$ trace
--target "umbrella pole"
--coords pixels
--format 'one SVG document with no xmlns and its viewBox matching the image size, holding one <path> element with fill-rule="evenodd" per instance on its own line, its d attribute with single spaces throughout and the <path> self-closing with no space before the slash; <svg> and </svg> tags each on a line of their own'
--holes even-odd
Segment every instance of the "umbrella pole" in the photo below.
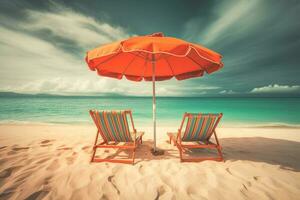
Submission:
<svg viewBox="0 0 300 200">
<path fill-rule="evenodd" d="M 154 140 L 154 144 L 153 151 L 156 152 L 156 104 L 155 87 L 155 56 L 156 55 L 152 54 L 152 81 L 153 97 L 153 128 Z"/>
<path fill-rule="evenodd" d="M 155 86 L 155 64 L 156 66 L 155 56 L 156 55 L 152 54 L 152 78 L 153 94 L 153 127 L 154 141 L 154 145 L 151 151 L 154 156 L 163 155 L 164 153 L 164 151 L 160 149 L 157 149 L 156 144 L 156 103 Z"/>
</svg>

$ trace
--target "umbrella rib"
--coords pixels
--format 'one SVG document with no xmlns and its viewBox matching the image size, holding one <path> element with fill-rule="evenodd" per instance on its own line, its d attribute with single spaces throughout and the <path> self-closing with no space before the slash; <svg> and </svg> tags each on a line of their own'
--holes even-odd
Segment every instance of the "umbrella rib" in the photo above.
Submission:
<svg viewBox="0 0 300 200">
<path fill-rule="evenodd" d="M 123 72 L 122 73 L 122 77 L 124 75 L 126 71 L 132 63 L 138 56 L 140 53 L 139 51 L 138 54 L 138 55 L 133 54 L 134 56 L 127 66 L 125 68 Z"/>
<path fill-rule="evenodd" d="M 171 65 L 167 59 L 167 57 L 164 58 L 172 72 L 172 75 L 175 76 L 175 74 L 173 69 Z"/>
<path fill-rule="evenodd" d="M 200 70 L 202 70 L 206 71 L 207 72 L 205 68 L 203 69 L 203 67 L 197 62 L 193 59 L 187 55 L 186 57 L 188 58 L 195 63 L 200 67 Z"/>
<path fill-rule="evenodd" d="M 142 77 L 145 77 L 145 73 L 147 68 L 148 56 L 150 54 L 146 54 L 144 65 L 145 66 Z"/>
</svg>

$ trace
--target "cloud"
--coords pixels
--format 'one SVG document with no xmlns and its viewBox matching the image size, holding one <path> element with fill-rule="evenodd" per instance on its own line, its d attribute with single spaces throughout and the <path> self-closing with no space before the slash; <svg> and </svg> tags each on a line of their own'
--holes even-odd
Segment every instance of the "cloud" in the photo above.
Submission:
<svg viewBox="0 0 300 200">
<path fill-rule="evenodd" d="M 243 18 L 247 16 L 249 12 L 252 12 L 257 2 L 256 0 L 251 0 L 253 1 L 233 1 L 229 3 L 227 2 L 222 4 L 218 7 L 217 8 L 215 12 L 218 13 L 219 17 L 206 29 L 203 35 L 203 40 L 205 44 L 208 44 L 212 42 L 216 41 L 216 39 L 223 35 L 228 33 L 228 29 L 234 25 L 236 25 L 236 22 Z"/>
<path fill-rule="evenodd" d="M 218 93 L 220 94 L 236 94 L 236 92 L 232 90 L 223 90 Z"/>
<path fill-rule="evenodd" d="M 82 49 L 88 48 L 130 36 L 123 27 L 114 26 L 74 11 L 68 8 L 56 5 L 48 11 L 25 10 L 26 20 L 11 20 L 11 27 L 6 25 L 0 28 L 0 50 L 1 68 L 0 91 L 5 91 L 25 93 L 78 94 L 112 94 L 142 96 L 152 96 L 152 86 L 151 82 L 144 82 L 138 83 L 129 81 L 125 79 L 121 80 L 99 77 L 95 72 L 91 72 L 84 61 L 84 52 L 78 50 L 81 57 L 76 56 L 71 52 L 59 47 L 57 38 L 71 41 Z M 191 86 L 185 82 L 179 82 L 175 80 L 171 80 L 164 83 L 157 83 L 156 91 L 158 96 L 195 96 L 207 94 L 209 91 L 219 89 L 219 87 L 201 84 Z M 49 34 L 36 34 L 46 30 Z M 57 39 L 50 38 L 50 35 L 54 35 Z"/>
<path fill-rule="evenodd" d="M 93 73 L 91 73 L 84 61 L 85 51 L 79 51 L 78 54 L 83 56 L 76 56 L 71 52 L 61 48 L 57 45 L 57 41 L 53 41 L 49 39 L 47 34 L 37 35 L 36 31 L 45 29 L 49 30 L 58 37 L 72 40 L 81 47 L 94 46 L 100 45 L 101 43 L 108 42 L 128 36 L 123 28 L 110 25 L 108 23 L 100 22 L 92 18 L 76 12 L 64 7 L 55 8 L 48 12 L 43 12 L 32 10 L 26 10 L 26 20 L 19 20 L 10 18 L 6 18 L 5 25 L 1 26 L 3 21 L 0 21 L 0 58 L 1 62 L 0 73 L 0 88 L 16 89 L 16 91 L 29 91 L 46 92 L 49 90 L 55 92 L 60 90 L 65 91 L 68 84 L 66 80 L 59 84 L 55 77 L 63 77 L 69 80 L 88 80 L 95 81 L 99 78 Z M 88 83 L 79 81 L 78 86 L 80 91 L 80 86 Z M 73 83 L 71 91 L 77 91 Z M 113 80 L 106 82 L 115 82 Z"/>
<path fill-rule="evenodd" d="M 134 94 L 140 86 L 137 85 L 135 90 L 134 87 L 130 87 L 130 82 L 126 82 L 126 80 L 114 80 L 106 78 L 98 78 L 94 80 L 84 79 L 83 78 L 79 79 L 70 78 L 62 77 L 58 77 L 56 78 L 32 81 L 20 86 L 12 87 L 4 87 L 0 88 L 3 91 L 7 91 L 25 93 L 41 93 L 45 92 L 55 94 L 88 94 L 92 93 L 97 94 L 95 93 L 102 94 L 100 93 L 124 94 L 122 95 L 130 94 Z"/>
<path fill-rule="evenodd" d="M 54 35 L 65 39 L 74 41 L 78 45 L 85 48 L 89 48 L 113 41 L 123 39 L 129 37 L 129 35 L 126 30 L 121 27 L 111 25 L 102 21 L 95 20 L 94 18 L 75 12 L 68 8 L 56 4 L 52 7 L 51 12 L 44 12 L 33 10 L 27 10 L 26 12 L 29 22 L 22 24 L 22 27 L 27 30 L 34 31 L 40 31 L 45 30 L 49 31 Z"/>
<path fill-rule="evenodd" d="M 230 0 L 221 2 L 199 3 L 204 6 L 189 6 L 196 8 L 194 13 L 185 7 L 179 15 L 175 9 L 167 14 L 181 20 L 177 21 L 176 26 L 179 33 L 183 30 L 183 35 L 179 35 L 167 26 L 163 26 L 169 21 L 164 20 L 160 23 L 149 24 L 142 27 L 141 22 L 147 20 L 143 18 L 131 20 L 128 25 L 128 16 L 133 16 L 124 9 L 116 14 L 106 5 L 97 3 L 92 5 L 83 3 L 65 4 L 74 8 L 66 7 L 51 1 L 49 8 L 49 2 L 39 4 L 32 2 L 16 2 L 12 4 L 8 3 L 4 6 L 0 6 L 1 13 L 0 18 L 0 89 L 12 91 L 44 93 L 50 92 L 55 93 L 89 92 L 101 93 L 109 92 L 119 94 L 142 95 L 152 95 L 151 83 L 135 83 L 125 80 L 118 81 L 113 79 L 100 77 L 90 71 L 84 61 L 85 51 L 105 43 L 129 37 L 136 31 L 142 34 L 152 29 L 165 29 L 167 35 L 174 35 L 194 42 L 198 42 L 222 54 L 225 65 L 223 69 L 216 73 L 200 78 L 180 82 L 173 80 L 157 83 L 157 94 L 161 96 L 195 96 L 217 94 L 230 94 L 237 91 L 238 95 L 254 95 L 251 93 L 259 93 L 262 89 L 256 86 L 267 86 L 275 80 L 279 87 L 286 86 L 285 90 L 294 93 L 294 87 L 300 85 L 298 76 L 300 68 L 298 68 L 299 58 L 299 20 L 290 20 L 297 19 L 300 8 L 300 2 L 292 4 L 282 1 L 275 4 L 271 1 L 240 1 Z M 289 96 L 290 92 L 282 92 L 283 96 Z M 158 13 L 158 19 L 166 13 Z M 281 14 L 283 10 L 288 10 L 285 15 Z M 135 20 L 138 26 L 132 26 Z M 202 7 L 203 13 L 197 7 Z M 95 13 L 96 7 L 100 7 Z"/>
<path fill-rule="evenodd" d="M 92 94 L 96 95 L 107 94 L 117 95 L 148 96 L 152 96 L 152 82 L 134 82 L 126 80 L 127 79 L 118 80 L 102 77 L 95 76 L 93 80 L 81 78 L 73 79 L 75 78 L 60 77 L 49 79 L 44 79 L 28 82 L 22 85 L 16 86 L 10 86 L 0 87 L 0 91 L 11 92 L 27 93 L 31 93 L 35 94 L 42 93 L 61 94 L 66 95 L 70 94 L 79 95 L 88 95 Z M 171 80 L 166 82 L 160 82 L 156 84 L 156 92 L 157 96 L 197 96 L 207 94 L 207 91 L 216 89 L 218 87 L 204 86 L 199 86 L 195 89 L 188 86 L 179 86 L 173 83 L 177 80 Z"/>
<path fill-rule="evenodd" d="M 298 67 L 299 57 L 296 53 L 300 51 L 299 38 L 297 34 L 300 31 L 299 20 L 295 20 L 300 10 L 300 3 L 296 1 L 293 5 L 283 1 L 275 4 L 271 1 L 241 1 L 229 0 L 216 3 L 208 12 L 204 17 L 201 13 L 186 22 L 184 36 L 190 40 L 201 43 L 223 55 L 224 68 L 217 73 L 211 75 L 216 78 L 210 78 L 205 80 L 207 84 L 212 84 L 237 91 L 241 95 L 258 86 L 266 86 L 271 83 L 276 83 L 280 85 L 300 85 L 298 75 L 300 71 Z M 285 15 L 281 15 L 282 10 L 288 10 Z M 289 96 L 289 92 L 285 92 L 283 96 Z"/>
<path fill-rule="evenodd" d="M 82 62 L 79 58 L 75 58 L 71 55 L 64 51 L 55 47 L 52 43 L 46 41 L 18 31 L 7 29 L 9 28 L 0 27 L 0 45 L 1 75 L 2 78 L 10 77 L 12 79 L 22 79 L 26 77 L 29 79 L 41 76 L 50 76 L 54 73 L 61 72 L 67 73 L 71 70 L 80 67 Z"/>
<path fill-rule="evenodd" d="M 273 84 L 275 85 L 270 85 L 262 87 L 252 89 L 250 92 L 251 93 L 300 93 L 300 85 L 292 85 L 294 86 L 283 85 Z"/>
<path fill-rule="evenodd" d="M 230 36 L 235 35 L 242 34 L 249 29 L 254 25 L 257 18 L 251 14 L 255 9 L 257 15 L 259 10 L 257 8 L 259 0 L 245 1 L 237 1 L 233 0 L 231 1 L 223 1 L 210 11 L 210 18 L 204 18 L 200 14 L 200 17 L 189 20 L 185 25 L 185 37 L 198 40 L 201 43 L 210 46 L 218 41 L 222 41 L 222 39 L 231 40 Z M 243 24 L 239 23 L 242 18 L 243 20 Z"/>
</svg>

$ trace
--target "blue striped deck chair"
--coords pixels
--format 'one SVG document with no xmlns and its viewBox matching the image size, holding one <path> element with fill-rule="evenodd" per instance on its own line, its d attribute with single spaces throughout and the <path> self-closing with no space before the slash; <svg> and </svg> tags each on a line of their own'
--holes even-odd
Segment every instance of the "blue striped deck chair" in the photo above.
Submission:
<svg viewBox="0 0 300 200">
<path fill-rule="evenodd" d="M 97 128 L 96 138 L 94 144 L 93 148 L 93 152 L 91 162 L 108 162 L 127 163 L 134 164 L 135 155 L 135 151 L 138 145 L 142 143 L 143 132 L 137 132 L 135 128 L 132 116 L 132 112 L 130 110 L 118 111 L 105 111 L 89 110 L 90 114 Z M 117 159 L 105 158 L 101 159 L 99 158 L 95 158 L 97 148 L 108 148 L 127 149 L 132 150 L 132 158 L 126 159 Z M 132 130 L 130 130 L 128 116 L 132 126 Z M 119 145 L 120 143 L 124 143 L 124 145 Z"/>
<path fill-rule="evenodd" d="M 215 130 L 217 126 L 223 115 L 222 113 L 218 114 L 188 113 L 183 114 L 183 119 L 177 133 L 172 133 L 168 131 L 167 136 L 168 134 L 170 145 L 173 140 L 174 145 L 176 145 L 179 150 L 180 156 L 180 162 L 194 162 L 206 160 L 210 160 L 223 161 L 223 157 L 220 144 Z M 184 158 L 183 153 L 188 149 L 196 149 L 201 148 L 216 149 L 218 153 L 218 157 L 211 157 L 189 158 Z M 215 143 L 209 140 L 214 135 L 215 139 Z M 184 125 L 185 129 L 183 130 Z"/>
</svg>

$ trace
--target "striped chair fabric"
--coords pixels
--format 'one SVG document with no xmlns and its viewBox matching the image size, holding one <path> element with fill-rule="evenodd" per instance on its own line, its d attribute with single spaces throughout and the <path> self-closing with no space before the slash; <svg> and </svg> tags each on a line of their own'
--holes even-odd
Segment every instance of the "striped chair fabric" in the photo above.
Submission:
<svg viewBox="0 0 300 200">
<path fill-rule="evenodd" d="M 220 117 L 220 114 L 206 114 L 196 113 L 198 114 L 189 113 L 188 115 L 188 119 L 187 121 L 185 130 L 183 135 L 182 136 L 182 141 L 208 141 L 211 136 L 212 135 L 215 128 L 217 122 Z"/>
<path fill-rule="evenodd" d="M 94 116 L 96 121 L 95 122 L 104 140 L 108 141 L 107 142 L 111 141 L 120 142 L 132 142 L 133 140 L 131 136 L 128 124 L 127 115 L 126 111 L 93 111 Z"/>
</svg>

